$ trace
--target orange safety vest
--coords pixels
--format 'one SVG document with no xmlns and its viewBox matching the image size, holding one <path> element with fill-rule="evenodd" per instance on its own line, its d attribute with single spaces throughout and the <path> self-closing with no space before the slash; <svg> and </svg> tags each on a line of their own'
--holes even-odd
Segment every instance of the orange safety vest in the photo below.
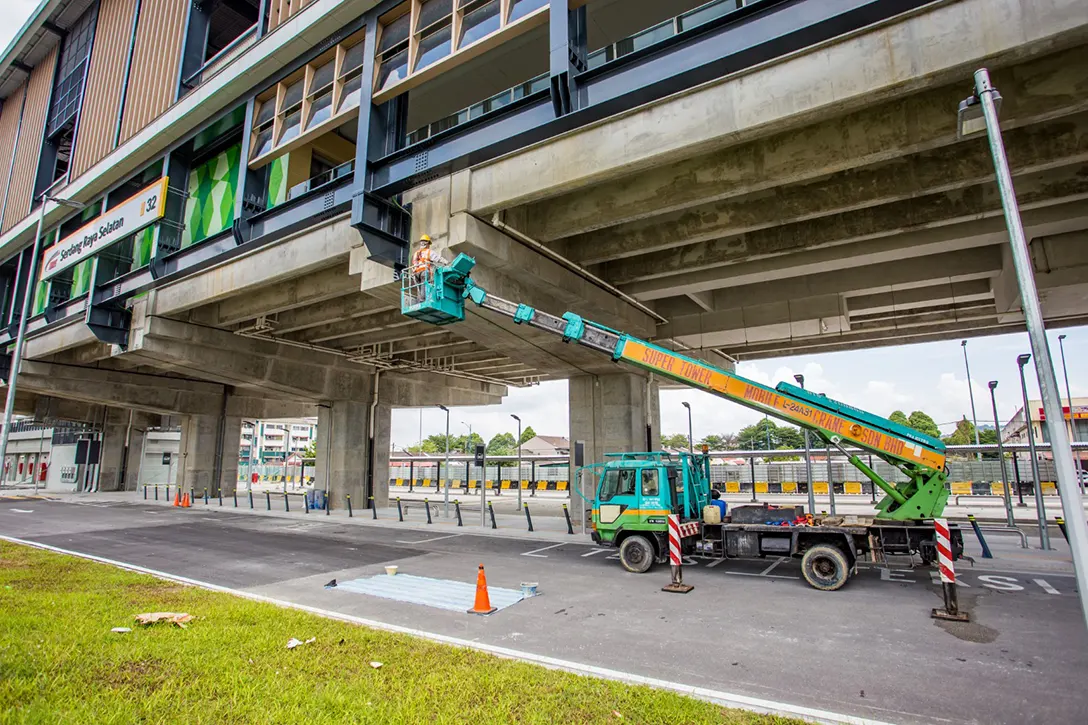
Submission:
<svg viewBox="0 0 1088 725">
<path fill-rule="evenodd" d="M 416 274 L 422 274 L 426 272 L 433 266 L 432 251 L 430 247 L 421 247 L 414 253 L 412 263 L 412 271 Z"/>
</svg>

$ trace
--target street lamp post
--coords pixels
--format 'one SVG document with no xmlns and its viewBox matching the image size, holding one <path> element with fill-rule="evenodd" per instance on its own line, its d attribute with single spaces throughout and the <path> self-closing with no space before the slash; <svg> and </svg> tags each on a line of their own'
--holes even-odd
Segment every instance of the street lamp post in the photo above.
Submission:
<svg viewBox="0 0 1088 725">
<path fill-rule="evenodd" d="M 472 426 L 466 422 L 462 421 L 462 425 L 466 426 L 469 430 L 469 434 L 468 439 L 466 443 L 465 453 L 469 455 L 472 451 L 471 449 L 473 442 L 473 433 Z"/>
<path fill-rule="evenodd" d="M 1064 350 L 1064 340 L 1068 335 L 1062 334 L 1058 336 L 1062 362 L 1063 374 L 1066 390 L 1066 396 L 1068 400 L 1070 415 L 1070 431 L 1072 439 L 1075 443 L 1077 439 L 1076 428 L 1076 419 L 1073 413 L 1073 403 L 1069 381 Z M 1074 458 L 1074 466 L 1081 495 L 1084 495 L 1084 483 L 1081 478 L 1082 472 L 1080 461 L 1080 452 Z"/>
<path fill-rule="evenodd" d="M 14 348 L 12 350 L 2 431 L 0 435 L 0 462 L 5 460 L 14 410 L 18 374 L 20 369 L 29 315 L 38 275 L 38 264 L 41 253 L 41 243 L 47 206 L 50 202 L 76 210 L 84 209 L 85 205 L 76 201 L 48 196 L 48 190 L 41 201 L 34 244 L 26 281 L 21 316 Z"/>
<path fill-rule="evenodd" d="M 807 486 L 808 502 L 808 510 L 809 514 L 815 514 L 816 507 L 813 483 L 813 475 L 811 457 L 811 447 L 809 430 L 806 427 L 803 432 L 804 436 Z M 803 374 L 795 374 L 794 379 L 803 390 L 805 378 Z"/>
<path fill-rule="evenodd" d="M 446 419 L 445 432 L 445 450 L 444 471 L 444 517 L 449 518 L 449 488 L 450 484 L 449 469 L 449 452 L 450 442 L 449 429 L 450 411 L 446 406 L 439 404 L 437 407 L 444 411 Z"/>
<path fill-rule="evenodd" d="M 1015 523 L 1012 505 L 1010 488 L 1005 466 L 1004 454 L 1002 444 L 1001 426 L 997 410 L 995 392 L 998 382 L 997 380 L 988 382 L 988 387 L 990 391 L 994 417 L 1000 468 L 1000 474 L 1002 479 L 1004 500 L 1006 509 L 1007 525 L 1014 528 Z"/>
<path fill-rule="evenodd" d="M 974 431 L 975 444 L 980 446 L 980 441 L 978 429 L 977 417 L 971 382 L 971 378 L 967 350 L 967 340 L 962 340 L 961 345 L 963 350 L 964 356 L 970 403 L 972 414 L 972 420 Z M 981 461 L 981 453 L 976 453 L 976 459 Z"/>
<path fill-rule="evenodd" d="M 1030 416 L 1029 402 L 1024 371 L 1024 367 L 1031 359 L 1031 354 L 1020 354 L 1017 359 L 1019 369 L 1022 392 L 1024 421 L 1029 448 L 1030 461 L 1033 479 L 1033 488 L 1036 505 L 1041 549 L 1050 550 L 1049 537 L 1046 521 L 1045 504 L 1042 498 L 1041 480 Z M 1052 453 L 1056 453 L 1056 448 L 1051 434 Z"/>
<path fill-rule="evenodd" d="M 688 437 L 689 441 L 689 454 L 693 454 L 693 442 L 692 413 L 690 404 L 687 402 L 682 402 L 683 407 L 687 409 L 688 420 L 689 424 L 689 433 Z"/>
<path fill-rule="evenodd" d="M 522 423 L 519 416 L 511 414 L 511 417 L 518 422 L 517 451 L 518 458 L 517 463 L 517 510 L 522 511 L 522 498 L 521 475 L 521 458 L 522 446 L 521 442 L 522 434 Z"/>
<path fill-rule="evenodd" d="M 1016 273 L 1026 325 L 1034 356 L 1037 375 L 1045 413 L 1049 420 L 1062 420 L 1061 406 L 1057 399 L 1058 387 L 1048 344 L 1030 256 L 1025 237 L 999 126 L 996 103 L 1000 96 L 993 87 L 986 68 L 975 72 L 975 93 L 960 105 L 959 130 L 962 135 L 973 127 L 979 131 L 977 107 L 981 105 L 1006 221 L 1009 232 L 1013 266 Z M 1088 592 L 1088 525 L 1083 512 L 1080 493 L 1075 480 L 1072 452 L 1064 426 L 1057 426 L 1050 437 L 1058 481 L 1058 488 L 1067 524 L 1066 530 L 1074 564 L 1078 592 Z M 1081 596 L 1082 614 L 1088 626 L 1088 597 Z"/>
</svg>

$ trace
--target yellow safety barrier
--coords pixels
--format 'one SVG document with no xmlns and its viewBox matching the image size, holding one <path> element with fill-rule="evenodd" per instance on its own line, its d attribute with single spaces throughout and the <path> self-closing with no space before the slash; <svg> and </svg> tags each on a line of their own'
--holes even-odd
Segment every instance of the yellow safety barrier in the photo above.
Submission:
<svg viewBox="0 0 1088 725">
<path fill-rule="evenodd" d="M 768 482 L 758 482 L 758 480 L 755 484 L 755 489 L 756 493 L 762 493 L 764 494 L 768 493 Z"/>
<path fill-rule="evenodd" d="M 813 490 L 815 494 L 828 494 L 829 490 L 827 482 L 813 482 Z"/>
<path fill-rule="evenodd" d="M 740 493 L 740 486 L 739 482 L 731 481 L 725 483 L 727 493 Z"/>
<path fill-rule="evenodd" d="M 844 482 L 844 492 L 847 494 L 862 494 L 862 486 L 860 482 Z"/>
<path fill-rule="evenodd" d="M 520 481 L 520 488 L 524 490 L 528 490 L 530 487 L 530 482 L 527 480 L 524 480 Z"/>
<path fill-rule="evenodd" d="M 798 484 L 795 482 L 782 482 L 782 493 L 796 493 L 798 489 Z"/>
<path fill-rule="evenodd" d="M 404 479 L 398 478 L 397 478 L 394 485 L 400 487 L 398 486 L 403 486 L 406 484 L 405 483 Z"/>
<path fill-rule="evenodd" d="M 471 490 L 477 487 L 477 481 L 475 480 L 469 480 L 467 489 Z"/>
<path fill-rule="evenodd" d="M 1044 495 L 1049 494 L 1051 495 L 1056 494 L 1057 490 L 1055 484 L 1051 482 L 1042 482 L 1042 490 Z"/>
<path fill-rule="evenodd" d="M 991 482 L 991 493 L 995 495 L 1004 495 L 1004 487 L 1002 482 Z M 1011 493 L 1011 487 L 1010 490 Z"/>
<path fill-rule="evenodd" d="M 500 486 L 501 490 L 507 490 L 511 488 L 511 481 L 507 480 L 502 480 Z"/>
<path fill-rule="evenodd" d="M 971 482 L 950 482 L 950 486 L 951 494 L 956 495 L 971 495 L 973 491 Z"/>
<path fill-rule="evenodd" d="M 451 480 L 451 487 L 455 487 L 459 488 L 463 486 L 462 480 L 458 479 L 455 479 Z"/>
<path fill-rule="evenodd" d="M 536 482 L 536 489 L 539 490 L 547 490 L 547 482 L 542 480 Z"/>
<path fill-rule="evenodd" d="M 568 489 L 568 481 L 557 481 L 556 491 L 564 491 Z"/>
<path fill-rule="evenodd" d="M 427 478 L 423 479 L 423 484 L 424 486 L 428 486 L 432 485 L 432 480 Z"/>
</svg>

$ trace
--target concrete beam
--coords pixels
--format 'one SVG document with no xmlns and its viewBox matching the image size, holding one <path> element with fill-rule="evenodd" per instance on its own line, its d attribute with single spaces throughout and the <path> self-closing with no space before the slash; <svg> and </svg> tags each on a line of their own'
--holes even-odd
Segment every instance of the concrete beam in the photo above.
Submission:
<svg viewBox="0 0 1088 725">
<path fill-rule="evenodd" d="M 246 389 L 255 388 L 310 400 L 357 400 L 366 395 L 372 371 L 366 366 L 350 362 L 346 358 L 329 353 L 299 348 L 275 342 L 243 337 L 215 328 L 203 327 L 155 316 L 146 316 L 138 334 L 134 334 L 129 354 L 185 371 L 188 376 L 198 379 L 213 379 Z"/>
<path fill-rule="evenodd" d="M 323 343 L 385 330 L 393 330 L 416 324 L 414 320 L 403 315 L 399 307 L 381 312 L 320 324 L 289 335 L 291 339 L 315 343 Z M 277 327 L 275 335 L 284 334 Z"/>
<path fill-rule="evenodd" d="M 329 300 L 277 313 L 274 321 L 276 334 L 286 334 L 332 322 L 353 319 L 391 310 L 395 308 L 366 294 L 356 292 Z M 357 284 L 356 280 L 347 277 L 353 284 Z"/>
<path fill-rule="evenodd" d="M 665 102 L 644 106 L 532 148 L 472 169 L 468 208 L 482 214 L 551 197 L 685 159 L 713 156 L 713 150 L 808 124 L 825 117 L 845 115 L 887 99 L 900 99 L 915 91 L 921 78 L 930 84 L 960 83 L 957 94 L 947 90 L 938 107 L 942 116 L 935 120 L 942 136 L 936 144 L 952 142 L 956 107 L 970 81 L 970 69 L 986 64 L 999 69 L 1012 61 L 1082 42 L 1088 32 L 1088 12 L 1080 0 L 1051 0 L 1043 13 L 1021 0 L 963 0 L 952 3 L 936 3 L 899 18 L 673 96 Z M 917 129 L 931 127 L 905 107 L 898 107 L 864 138 L 849 141 L 869 146 L 878 157 L 891 158 L 918 137 Z M 1005 98 L 1017 105 L 1054 95 L 1062 106 L 1073 104 L 1069 86 L 1062 84 L 1041 88 L 1028 78 Z M 655 194 L 629 194 L 625 203 L 661 205 Z M 820 146 L 843 147 L 839 125 L 833 136 L 821 138 Z M 718 158 L 707 167 L 716 179 L 723 178 Z M 599 212 L 599 205 L 581 209 L 583 219 Z M 997 87 L 1015 88 L 1001 79 Z M 933 144 L 932 132 L 921 132 Z"/>
<path fill-rule="evenodd" d="M 850 169 L 800 184 L 787 185 L 698 206 L 567 238 L 553 246 L 557 252 L 583 266 L 625 258 L 831 215 L 992 182 L 993 168 L 985 136 L 940 149 L 901 157 L 874 166 Z M 1088 158 L 1088 113 L 1005 132 L 1005 141 L 1013 174 L 1020 177 L 1062 166 L 1082 165 Z M 675 179 L 671 167 L 646 173 Z M 783 141 L 799 151 L 803 140 Z"/>
<path fill-rule="evenodd" d="M 883 314 L 893 314 L 903 310 L 951 305 L 966 302 L 980 302 L 987 301 L 992 305 L 994 297 L 989 279 L 977 279 L 902 289 L 893 288 L 887 291 L 845 297 L 849 316 Z"/>
<path fill-rule="evenodd" d="M 174 315 L 201 305 L 205 305 L 249 293 L 270 285 L 289 284 L 308 274 L 344 264 L 353 248 L 362 244 L 358 232 L 351 227 L 346 215 L 306 230 L 299 234 L 157 289 L 151 313 L 161 315 Z M 266 314 L 277 310 L 259 310 L 256 314 Z M 335 295 L 321 297 L 328 300 Z"/>
<path fill-rule="evenodd" d="M 625 285 L 675 276 L 686 277 L 693 269 L 704 270 L 748 259 L 786 254 L 792 251 L 834 246 L 912 231 L 956 224 L 981 218 L 1002 216 L 1000 196 L 996 185 L 986 184 L 965 189 L 896 202 L 879 207 L 841 213 L 808 221 L 769 228 L 745 234 L 607 263 L 597 268 L 598 273 L 618 285 Z M 1081 166 L 1077 165 L 1020 178 L 1017 184 L 1017 197 L 1024 211 L 1088 198 L 1088 179 L 1081 172 Z"/>
<path fill-rule="evenodd" d="M 253 320 L 260 316 L 278 313 L 323 302 L 347 295 L 357 294 L 359 290 L 358 280 L 349 275 L 347 265 L 342 263 L 313 273 L 282 281 L 265 289 L 254 290 L 247 294 L 234 296 L 218 303 L 215 312 L 215 324 L 222 326 Z"/>
</svg>

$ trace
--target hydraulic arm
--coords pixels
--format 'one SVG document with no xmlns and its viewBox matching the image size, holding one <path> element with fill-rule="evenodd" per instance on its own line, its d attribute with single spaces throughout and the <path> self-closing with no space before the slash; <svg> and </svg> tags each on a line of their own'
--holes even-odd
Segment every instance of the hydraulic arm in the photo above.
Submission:
<svg viewBox="0 0 1088 725">
<path fill-rule="evenodd" d="M 450 265 L 438 268 L 424 278 L 406 278 L 402 296 L 402 311 L 409 317 L 437 324 L 449 324 L 465 319 L 465 300 L 523 324 L 561 336 L 564 341 L 580 344 L 621 361 L 803 427 L 844 453 L 851 463 L 887 495 L 878 505 L 878 518 L 902 521 L 939 517 L 947 499 L 944 446 L 941 441 L 891 421 L 787 383 L 767 387 L 720 368 L 588 320 L 569 311 L 560 317 L 491 295 L 472 281 L 470 273 L 476 261 L 462 253 Z M 858 455 L 847 452 L 846 445 L 861 449 L 893 465 L 909 479 L 898 484 L 887 481 L 863 462 Z"/>
</svg>

